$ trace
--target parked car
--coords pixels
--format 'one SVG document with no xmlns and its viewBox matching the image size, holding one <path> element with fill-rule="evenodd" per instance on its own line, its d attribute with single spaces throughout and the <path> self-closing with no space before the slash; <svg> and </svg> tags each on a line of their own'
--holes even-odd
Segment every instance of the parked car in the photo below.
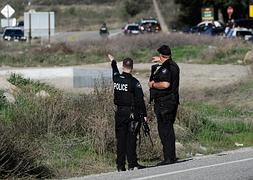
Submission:
<svg viewBox="0 0 253 180">
<path fill-rule="evenodd" d="M 232 28 L 231 37 L 234 38 L 236 37 L 239 38 L 246 40 L 250 40 L 253 36 L 253 35 L 252 31 L 246 28 L 234 28 L 233 30 Z"/>
<path fill-rule="evenodd" d="M 136 35 L 140 34 L 140 32 L 139 25 L 137 24 L 126 24 L 124 28 L 123 29 L 124 34 L 127 35 Z"/>
<path fill-rule="evenodd" d="M 159 22 L 158 21 L 158 20 L 151 18 L 149 19 L 143 19 L 139 22 L 140 30 L 143 32 L 157 32 L 161 31 L 161 27 Z"/>
<path fill-rule="evenodd" d="M 220 35 L 224 33 L 225 28 L 224 24 L 220 23 L 222 22 L 216 21 L 205 21 L 201 22 L 195 26 L 192 27 L 188 29 L 186 29 L 182 32 L 189 33 L 194 33 L 203 34 L 216 35 Z"/>
<path fill-rule="evenodd" d="M 21 28 L 15 27 L 8 27 L 6 28 L 5 29 L 3 35 L 3 40 L 12 41 L 10 40 L 17 41 L 25 41 L 28 39 L 24 36 L 24 32 Z"/>
<path fill-rule="evenodd" d="M 249 38 L 249 41 L 253 43 L 253 36 Z"/>
</svg>

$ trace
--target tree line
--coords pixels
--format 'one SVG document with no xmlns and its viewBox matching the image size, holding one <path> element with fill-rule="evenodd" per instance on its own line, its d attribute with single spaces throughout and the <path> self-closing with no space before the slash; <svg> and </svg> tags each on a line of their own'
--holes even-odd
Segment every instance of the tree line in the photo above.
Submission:
<svg viewBox="0 0 253 180">
<path fill-rule="evenodd" d="M 214 19 L 218 21 L 218 12 L 220 11 L 222 15 L 224 22 L 227 22 L 228 18 L 227 10 L 228 6 L 232 6 L 234 10 L 233 14 L 232 15 L 232 19 L 248 18 L 249 10 L 248 6 L 250 0 L 189 0 L 174 0 L 176 4 L 180 4 L 180 8 L 179 21 L 182 23 L 186 25 L 194 25 L 199 22 L 201 21 L 201 8 L 204 7 L 213 7 L 214 9 Z"/>
<path fill-rule="evenodd" d="M 234 10 L 232 17 L 234 19 L 244 18 L 248 18 L 249 11 L 248 4 L 249 6 L 249 1 L 253 1 L 253 0 L 174 0 L 175 4 L 179 5 L 178 18 L 173 23 L 179 26 L 195 25 L 201 21 L 201 7 L 214 7 L 214 19 L 218 21 L 219 11 L 222 15 L 222 19 L 226 23 L 228 19 L 227 8 L 228 6 L 232 6 Z M 16 11 L 16 15 L 22 16 L 22 14 L 27 7 L 29 1 L 34 5 L 43 5 L 47 6 L 56 5 L 66 5 L 89 4 L 107 4 L 118 3 L 123 4 L 123 10 L 126 16 L 133 17 L 137 15 L 142 12 L 148 11 L 152 7 L 152 0 L 1 0 L 0 4 L 0 8 L 1 8 L 8 3 L 14 7 Z M 162 8 L 169 0 L 158 0 Z M 174 7 L 170 7 L 171 9 L 176 8 Z M 167 10 L 170 11 L 170 9 Z"/>
</svg>

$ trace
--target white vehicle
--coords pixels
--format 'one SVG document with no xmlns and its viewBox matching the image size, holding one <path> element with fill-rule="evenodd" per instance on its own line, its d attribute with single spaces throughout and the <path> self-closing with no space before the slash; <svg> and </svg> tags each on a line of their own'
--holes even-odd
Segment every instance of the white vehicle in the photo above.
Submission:
<svg viewBox="0 0 253 180">
<path fill-rule="evenodd" d="M 234 28 L 233 30 L 232 28 L 231 37 L 235 38 L 236 37 L 241 38 L 245 40 L 248 40 L 253 37 L 253 35 L 252 31 L 246 28 Z"/>
<path fill-rule="evenodd" d="M 124 28 L 123 30 L 125 35 L 136 35 L 140 34 L 140 32 L 139 25 L 137 24 L 127 24 Z"/>
<path fill-rule="evenodd" d="M 186 31 L 186 32 L 195 33 L 204 34 L 208 31 L 207 30 L 211 28 L 211 32 L 209 32 L 213 35 L 220 35 L 224 33 L 225 27 L 221 22 L 217 21 L 205 21 L 201 22 L 195 26 Z"/>
<path fill-rule="evenodd" d="M 197 26 L 200 27 L 205 27 L 209 25 L 210 24 L 216 27 L 223 27 L 224 26 L 221 22 L 217 21 L 204 21 L 200 22 Z"/>
</svg>

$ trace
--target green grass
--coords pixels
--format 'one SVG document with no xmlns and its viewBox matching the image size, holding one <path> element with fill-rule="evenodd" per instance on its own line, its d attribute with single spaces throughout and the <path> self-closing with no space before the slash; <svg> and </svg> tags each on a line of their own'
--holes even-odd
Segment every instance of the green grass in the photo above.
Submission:
<svg viewBox="0 0 253 180">
<path fill-rule="evenodd" d="M 200 45 L 201 46 L 186 45 L 184 46 L 180 46 L 172 48 L 172 51 L 173 59 L 178 62 L 187 62 L 189 60 L 193 60 L 197 58 L 199 58 L 200 53 L 206 48 L 206 46 Z"/>
<path fill-rule="evenodd" d="M 111 154 L 100 155 L 96 153 L 96 150 L 92 147 L 92 143 L 90 141 L 87 137 L 74 137 L 68 136 L 64 137 L 50 136 L 45 139 L 41 139 L 42 145 L 42 149 L 46 149 L 44 153 L 46 155 L 45 159 L 47 164 L 57 169 L 58 174 L 57 175 L 58 178 L 62 177 L 62 178 L 67 176 L 71 177 L 90 174 L 111 171 L 114 167 L 114 163 L 113 158 L 115 157 Z"/>
<path fill-rule="evenodd" d="M 39 91 L 43 90 L 47 91 L 51 93 L 52 92 L 56 92 L 56 89 L 53 87 L 45 83 L 42 83 L 42 82 L 29 79 L 27 79 L 18 74 L 14 74 L 16 73 L 13 74 L 12 73 L 8 79 L 9 82 L 19 88 L 21 88 L 21 89 L 26 87 L 29 86 L 30 90 L 35 93 L 39 92 Z"/>
<path fill-rule="evenodd" d="M 235 143 L 243 144 L 244 147 L 251 146 L 253 145 L 253 140 L 252 142 L 253 134 L 253 130 L 252 125 L 247 126 L 246 124 L 236 122 L 236 126 L 233 122 L 231 123 L 222 124 L 217 123 L 217 124 L 210 125 L 200 130 L 196 135 L 198 142 L 208 147 L 208 150 L 212 152 L 218 152 L 223 150 L 234 149 L 237 147 Z"/>
<path fill-rule="evenodd" d="M 249 117 L 253 117 L 253 113 L 251 112 L 235 110 L 233 108 L 224 106 L 225 107 L 220 108 L 216 106 L 209 104 L 206 102 L 198 102 L 194 101 L 192 102 L 188 102 L 183 105 L 192 110 L 196 115 L 194 116 L 195 120 L 192 124 L 197 127 L 192 130 L 194 136 L 198 142 L 208 147 L 208 153 L 218 152 L 218 151 L 236 148 L 235 143 L 242 143 L 246 146 L 253 146 L 253 124 L 244 122 L 243 118 Z M 188 123 L 190 130 L 191 128 L 190 123 Z"/>
<path fill-rule="evenodd" d="M 107 53 L 111 53 L 121 59 L 127 57 L 131 57 L 137 62 L 145 63 L 146 62 L 150 62 L 152 56 L 157 55 L 156 48 L 160 46 L 160 42 L 168 41 L 171 45 L 172 49 L 172 58 L 178 62 L 209 64 L 237 64 L 237 60 L 243 60 L 245 55 L 252 47 L 251 45 L 239 41 L 237 42 L 228 41 L 227 44 L 218 40 L 213 42 L 209 39 L 201 39 L 204 37 L 189 37 L 185 35 L 167 36 L 162 36 L 162 34 L 158 34 L 154 35 L 145 35 L 136 37 L 119 37 L 118 39 L 100 40 L 65 43 L 57 43 L 51 44 L 51 47 L 45 46 L 35 42 L 31 45 L 26 43 L 6 42 L 0 42 L 1 49 L 0 56 L 0 65 L 19 67 L 48 66 L 68 66 L 105 62 Z M 199 38 L 200 43 L 196 45 L 196 39 L 190 39 L 192 38 Z M 185 42 L 181 40 L 185 38 Z M 207 44 L 211 44 L 208 47 Z"/>
<path fill-rule="evenodd" d="M 213 63 L 221 64 L 232 63 L 236 63 L 238 59 L 239 60 L 243 60 L 244 57 L 249 50 L 252 50 L 248 47 L 249 48 L 241 47 L 234 47 L 234 48 L 226 50 L 219 50 L 215 53 L 215 57 L 212 59 Z"/>
<path fill-rule="evenodd" d="M 236 64 L 238 60 L 243 60 L 244 57 L 249 50 L 251 50 L 250 46 L 238 47 L 227 48 L 225 47 L 210 47 L 206 45 L 182 45 L 184 46 L 179 46 L 172 48 L 172 51 L 173 59 L 179 62 L 191 62 L 205 64 L 226 64 L 231 63 Z"/>
<path fill-rule="evenodd" d="M 13 74 L 9 79 L 11 83 L 19 87 L 21 91 L 16 96 L 16 102 L 12 104 L 7 103 L 3 96 L 3 91 L 0 91 L 0 127 L 11 133 L 20 141 L 26 143 L 33 142 L 40 148 L 36 149 L 42 153 L 43 163 L 53 168 L 57 178 L 63 178 L 103 172 L 113 171 L 115 167 L 115 143 L 113 117 L 113 108 L 107 105 L 113 103 L 112 96 L 112 92 L 105 88 L 100 92 L 95 93 L 91 95 L 72 95 L 61 92 L 43 83 L 29 79 L 25 79 L 21 76 Z M 235 105 L 246 102 L 239 99 L 233 104 L 226 105 L 223 100 L 232 98 L 236 95 L 246 97 L 251 95 L 253 86 L 252 81 L 246 81 L 237 86 L 227 87 L 219 91 L 219 96 L 216 89 L 205 94 L 204 99 L 193 99 L 181 102 L 180 109 L 185 110 L 179 112 L 180 119 L 176 121 L 182 128 L 182 132 L 188 134 L 176 139 L 184 144 L 186 148 L 179 157 L 186 157 L 186 153 L 197 152 L 202 153 L 203 150 L 194 148 L 194 144 L 201 144 L 207 148 L 206 154 L 237 148 L 234 143 L 239 143 L 245 146 L 253 146 L 253 124 L 245 119 L 253 119 L 253 112 L 248 108 L 239 108 Z M 147 139 L 142 142 L 142 152 L 140 156 L 142 161 L 152 164 L 158 160 L 161 156 L 161 146 L 159 137 L 156 129 L 157 124 L 153 121 L 150 125 L 152 132 L 152 137 L 156 147 L 151 148 L 150 143 Z M 144 61 L 154 52 L 144 48 L 138 51 L 128 52 Z M 44 99 L 36 97 L 34 94 L 41 90 L 50 91 L 50 97 Z M 211 100 L 220 100 L 220 103 L 213 104 Z M 154 114 L 149 107 L 149 113 L 154 119 Z M 98 54 L 102 57 L 102 53 Z"/>
<path fill-rule="evenodd" d="M 225 106 L 220 106 L 209 104 L 205 102 L 198 102 L 194 101 L 196 102 L 187 102 L 186 104 L 187 106 L 191 106 L 193 108 L 197 111 L 210 118 L 220 118 L 221 120 L 228 119 L 237 119 L 242 117 L 246 115 L 247 116 L 253 116 L 253 113 L 246 110 L 245 111 L 239 110 L 238 111 L 235 107 Z"/>
<path fill-rule="evenodd" d="M 240 85 L 239 93 L 246 94 L 251 93 L 253 89 L 253 80 L 249 81 L 248 83 L 244 83 L 241 87 Z"/>
<path fill-rule="evenodd" d="M 155 53 L 148 49 L 134 49 L 129 52 L 125 53 L 118 53 L 118 55 L 116 55 L 120 58 L 118 59 L 123 59 L 127 57 L 131 57 L 133 58 L 135 63 L 146 63 L 151 62 L 152 57 L 156 54 Z"/>
</svg>

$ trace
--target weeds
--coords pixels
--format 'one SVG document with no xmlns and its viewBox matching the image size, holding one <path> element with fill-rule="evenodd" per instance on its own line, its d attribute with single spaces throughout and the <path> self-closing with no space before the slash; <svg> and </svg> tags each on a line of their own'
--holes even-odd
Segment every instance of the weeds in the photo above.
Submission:
<svg viewBox="0 0 253 180">
<path fill-rule="evenodd" d="M 237 63 L 238 60 L 242 60 L 247 52 L 251 47 L 251 45 L 239 40 L 231 40 L 218 37 L 210 37 L 194 35 L 187 35 L 174 33 L 169 35 L 167 35 L 160 33 L 162 34 L 148 35 L 141 35 L 137 37 L 126 37 L 124 36 L 107 40 L 80 41 L 68 43 L 53 43 L 50 47 L 37 45 L 31 46 L 25 44 L 21 45 L 14 44 L 10 46 L 3 44 L 3 50 L 0 54 L 0 63 L 5 65 L 16 66 L 50 66 L 54 65 L 61 66 L 105 62 L 106 56 L 109 53 L 113 53 L 116 57 L 121 59 L 127 56 L 132 57 L 137 62 L 149 62 L 151 57 L 157 54 L 156 49 L 162 44 L 169 44 L 172 48 L 173 58 L 177 61 L 181 62 L 212 63 L 222 64 L 231 63 Z"/>
<path fill-rule="evenodd" d="M 25 142 L 24 140 L 15 138 L 15 132 L 12 132 L 0 125 L 1 134 L 0 137 L 0 178 L 15 178 L 13 177 L 20 178 L 24 177 L 37 178 L 49 178 L 53 176 L 53 171 L 49 168 L 41 163 L 40 155 L 36 149 L 36 145 L 34 144 Z"/>
<path fill-rule="evenodd" d="M 17 75 L 12 75 L 10 81 L 22 89 L 16 94 L 16 102 L 12 104 L 3 104 L 0 113 L 0 122 L 1 132 L 7 132 L 0 135 L 0 139 L 5 139 L 7 134 L 15 138 L 10 140 L 6 139 L 6 144 L 13 142 L 9 145 L 1 145 L 0 152 L 7 152 L 4 147 L 8 146 L 8 152 L 16 154 L 16 150 L 23 155 L 21 159 L 17 154 L 14 160 L 23 167 L 28 167 L 23 164 L 25 157 L 32 157 L 29 161 L 29 167 L 44 167 L 38 172 L 45 173 L 48 177 L 54 174 L 56 178 L 62 178 L 100 172 L 105 172 L 113 170 L 115 155 L 114 108 L 113 104 L 112 89 L 108 86 L 107 82 L 103 82 L 101 86 L 96 86 L 93 93 L 89 95 L 81 94 L 66 94 L 55 89 L 55 93 L 50 92 L 50 88 L 44 84 L 23 78 Z M 252 140 L 253 124 L 238 120 L 242 118 L 252 117 L 249 113 L 244 112 L 229 106 L 224 105 L 222 109 L 197 99 L 195 101 L 187 102 L 183 101 L 180 106 L 176 123 L 176 133 L 177 141 L 181 142 L 185 146 L 181 152 L 177 152 L 179 157 L 184 157 L 193 152 L 209 153 L 234 148 L 234 143 L 238 142 L 249 146 L 253 144 Z M 142 143 L 140 147 L 139 157 L 143 161 L 147 161 L 151 163 L 161 158 L 161 145 L 157 130 L 157 123 L 153 120 L 150 124 L 154 145 L 153 149 L 148 139 L 142 137 Z M 37 173 L 21 174 L 25 172 L 21 167 L 19 174 L 11 173 L 5 177 L 25 177 L 30 176 L 39 177 Z M 43 89 L 49 92 L 50 96 L 44 97 L 37 97 L 36 92 Z M 155 119 L 152 106 L 148 106 L 148 114 L 151 119 Z M 206 152 L 196 147 L 196 143 L 208 147 Z M 233 91 L 223 91 L 226 93 L 233 95 Z M 0 167 L 5 167 L 0 161 Z"/>
</svg>

